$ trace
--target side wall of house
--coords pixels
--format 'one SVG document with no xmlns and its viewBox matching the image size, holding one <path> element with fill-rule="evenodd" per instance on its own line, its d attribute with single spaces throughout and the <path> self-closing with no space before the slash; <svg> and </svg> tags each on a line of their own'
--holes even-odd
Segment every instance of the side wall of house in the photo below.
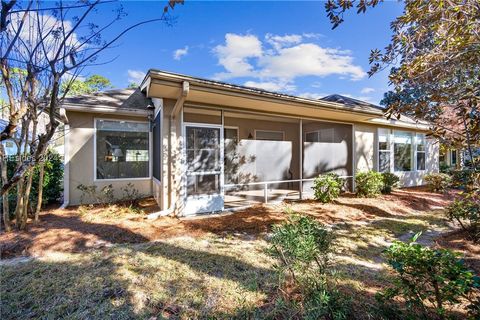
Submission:
<svg viewBox="0 0 480 320">
<path fill-rule="evenodd" d="M 90 113 L 70 112 L 66 112 L 69 120 L 70 130 L 66 134 L 69 158 L 69 205 L 77 205 L 81 203 L 82 192 L 76 188 L 80 185 L 90 186 L 96 185 L 98 190 L 110 184 L 114 187 L 114 194 L 116 198 L 121 198 L 123 194 L 121 190 L 128 183 L 132 183 L 141 195 L 152 195 L 152 186 L 150 178 L 139 180 L 124 179 L 103 181 L 95 181 L 95 177 L 94 158 L 95 154 L 94 149 L 94 122 L 96 118 L 123 120 L 148 121 L 145 117 L 120 116 L 116 116 L 112 114 L 106 114 L 102 115 Z M 85 199 L 85 203 L 92 202 L 92 199 Z"/>
<path fill-rule="evenodd" d="M 382 127 L 359 124 L 355 124 L 355 156 L 356 172 L 372 170 L 378 170 L 378 139 L 377 130 Z M 417 186 L 423 185 L 424 183 L 423 177 L 427 174 L 439 171 L 439 143 L 433 139 L 426 139 L 426 163 L 425 170 L 420 171 L 398 172 L 394 172 L 400 179 L 400 185 L 404 187 Z M 403 131 L 407 131 L 409 130 L 401 129 Z"/>
</svg>

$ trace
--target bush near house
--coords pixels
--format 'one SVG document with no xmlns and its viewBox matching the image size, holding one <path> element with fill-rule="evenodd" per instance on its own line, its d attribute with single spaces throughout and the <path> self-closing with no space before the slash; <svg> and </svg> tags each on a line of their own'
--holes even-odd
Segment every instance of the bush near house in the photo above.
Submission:
<svg viewBox="0 0 480 320">
<path fill-rule="evenodd" d="M 422 233 L 417 233 L 409 242 L 401 242 L 397 241 L 385 251 L 387 262 L 395 272 L 393 286 L 377 294 L 376 298 L 380 303 L 392 306 L 393 299 L 397 297 L 404 299 L 407 307 L 407 315 L 395 315 L 401 318 L 419 318 L 428 319 L 432 318 L 431 312 L 435 313 L 435 318 L 443 319 L 450 318 L 453 307 L 461 301 L 468 301 L 471 319 L 479 319 L 480 314 L 477 303 L 480 296 L 480 277 L 466 267 L 463 260 L 459 258 L 458 254 L 446 249 L 431 249 L 415 242 Z"/>
<path fill-rule="evenodd" d="M 393 188 L 397 186 L 399 182 L 399 177 L 392 173 L 387 172 L 383 172 L 385 173 L 382 173 L 383 181 L 383 186 L 382 193 L 386 194 L 390 194 L 392 192 Z"/>
<path fill-rule="evenodd" d="M 63 174 L 64 172 L 62 156 L 56 151 L 49 149 L 44 159 L 44 171 L 42 199 L 42 205 L 45 205 L 57 202 L 62 198 L 63 188 Z M 35 208 L 37 204 L 39 184 L 39 164 L 33 168 L 33 177 L 32 186 L 29 203 L 31 208 Z M 17 190 L 15 186 L 8 193 L 10 214 L 13 214 L 15 210 L 17 202 Z M 7 176 L 11 177 L 16 167 L 17 163 L 16 159 L 7 159 Z M 33 209 L 30 209 L 29 212 L 33 212 Z M 0 205 L 2 200 L 0 196 Z"/>
<path fill-rule="evenodd" d="M 452 179 L 450 175 L 443 173 L 432 173 L 425 176 L 424 179 L 427 183 L 427 185 L 430 190 L 430 191 L 435 192 L 441 193 L 446 191 L 447 189 L 451 184 Z"/>
<path fill-rule="evenodd" d="M 382 174 L 378 172 L 374 171 L 369 171 L 365 172 L 360 172 L 356 174 L 355 178 L 356 188 L 356 192 L 357 196 L 362 197 L 376 197 L 381 194 L 381 192 L 384 186 L 384 180 Z"/>
<path fill-rule="evenodd" d="M 279 277 L 279 287 L 286 296 L 281 299 L 281 304 L 285 305 L 281 310 L 283 314 L 277 314 L 275 318 L 336 319 L 347 319 L 350 312 L 350 304 L 348 299 L 337 290 L 334 282 L 335 272 L 331 258 L 333 251 L 333 234 L 312 217 L 290 213 L 289 220 L 285 223 L 273 227 L 268 253 L 279 261 L 275 267 Z"/>
<path fill-rule="evenodd" d="M 314 198 L 318 201 L 324 203 L 328 203 L 336 199 L 340 195 L 343 184 L 343 180 L 339 176 L 338 174 L 334 173 L 329 173 L 325 174 L 322 174 L 315 178 L 312 189 L 314 190 Z"/>
<path fill-rule="evenodd" d="M 464 194 L 447 207 L 446 214 L 448 218 L 452 221 L 458 222 L 462 229 L 467 232 L 470 238 L 475 241 L 480 241 L 480 195 L 474 192 L 470 193 Z"/>
<path fill-rule="evenodd" d="M 451 170 L 452 182 L 453 187 L 469 191 L 473 190 L 480 187 L 480 172 L 473 169 L 465 169 L 461 170 Z"/>
</svg>

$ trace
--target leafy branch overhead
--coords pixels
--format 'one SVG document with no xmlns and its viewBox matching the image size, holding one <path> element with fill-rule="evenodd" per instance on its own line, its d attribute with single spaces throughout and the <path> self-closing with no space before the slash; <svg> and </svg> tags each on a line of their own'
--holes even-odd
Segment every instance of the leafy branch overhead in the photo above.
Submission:
<svg viewBox="0 0 480 320">
<path fill-rule="evenodd" d="M 7 101 L 1 104 L 7 107 L 8 123 L 0 134 L 0 141 L 15 139 L 18 146 L 18 160 L 13 173 L 9 176 L 2 173 L 1 186 L 1 194 L 4 199 L 3 211 L 8 212 L 5 199 L 13 188 L 17 189 L 16 219 L 17 227 L 25 228 L 30 190 L 32 186 L 31 172 L 36 165 L 40 163 L 61 122 L 66 120 L 60 111 L 61 103 L 65 96 L 71 93 L 90 93 L 103 90 L 111 86 L 110 81 L 96 74 L 84 80 L 78 77 L 89 68 L 110 62 L 102 60 L 102 54 L 114 46 L 121 37 L 131 30 L 149 23 L 161 22 L 169 25 L 173 19 L 171 12 L 179 4 L 183 4 L 183 0 L 171 0 L 159 6 L 158 16 L 151 19 L 135 22 L 126 27 L 118 28 L 119 22 L 127 16 L 121 2 L 109 0 L 40 2 L 36 1 L 20 2 L 3 0 L 0 15 L 0 65 L 2 90 Z M 1 166 L 5 167 L 5 149 L 0 147 Z M 98 15 L 100 8 L 110 9 L 111 15 Z M 8 215 L 4 215 L 4 221 L 7 231 L 9 228 Z M 45 121 L 39 121 L 39 116 L 46 117 Z"/>
<path fill-rule="evenodd" d="M 370 55 L 370 76 L 389 68 L 390 72 L 389 79 L 393 87 L 392 91 L 386 93 L 382 102 L 387 108 L 387 117 L 406 115 L 419 120 L 425 120 L 433 122 L 432 134 L 454 145 L 471 147 L 480 141 L 480 2 L 476 0 L 423 1 L 419 0 L 407 0 L 403 2 L 404 8 L 403 13 L 390 24 L 392 35 L 390 42 L 383 50 L 373 49 Z M 355 7 L 358 13 L 362 13 L 376 6 L 381 1 L 331 0 L 326 3 L 326 10 L 334 29 L 344 23 L 344 13 Z"/>
</svg>

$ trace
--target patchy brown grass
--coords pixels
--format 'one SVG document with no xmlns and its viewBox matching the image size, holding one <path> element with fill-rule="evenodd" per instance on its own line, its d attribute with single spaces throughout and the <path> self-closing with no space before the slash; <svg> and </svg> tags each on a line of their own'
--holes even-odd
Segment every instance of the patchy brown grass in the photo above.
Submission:
<svg viewBox="0 0 480 320">
<path fill-rule="evenodd" d="M 203 237 L 210 234 L 223 235 L 244 235 L 254 237 L 268 232 L 271 226 L 282 221 L 286 218 L 284 211 L 285 204 L 265 206 L 258 206 L 239 212 L 210 217 L 190 219 L 180 219 L 169 217 L 163 217 L 156 220 L 146 220 L 146 214 L 157 209 L 152 199 L 146 199 L 140 202 L 139 209 L 134 210 L 116 205 L 105 207 L 71 207 L 65 210 L 54 209 L 43 212 L 41 216 L 41 222 L 37 224 L 30 224 L 27 231 L 17 231 L 0 235 L 2 258 L 23 255 L 33 255 L 38 256 L 48 251 L 79 252 L 91 248 L 99 248 L 106 245 L 124 243 L 139 243 L 180 236 Z M 291 202 L 285 205 L 296 211 L 310 215 L 327 224 L 364 222 L 374 219 L 400 217 L 443 207 L 451 200 L 455 193 L 441 194 L 432 194 L 421 188 L 408 188 L 395 191 L 390 195 L 384 195 L 376 199 L 356 198 L 350 194 L 345 194 L 332 204 L 323 204 L 313 201 Z"/>
<path fill-rule="evenodd" d="M 67 314 L 73 318 L 169 318 L 173 319 L 210 318 L 264 318 L 269 316 L 276 295 L 273 262 L 264 252 L 268 243 L 264 240 L 272 225 L 286 220 L 285 207 L 310 215 L 331 227 L 337 235 L 335 260 L 340 273 L 339 286 L 342 291 L 352 296 L 356 316 L 361 319 L 372 319 L 371 308 L 375 303 L 374 294 L 389 284 L 392 276 L 382 257 L 382 251 L 396 239 L 405 240 L 420 231 L 424 232 L 420 241 L 428 245 L 452 248 L 462 253 L 471 267 L 480 272 L 480 246 L 470 243 L 445 220 L 442 209 L 456 196 L 454 191 L 444 194 L 432 194 L 422 188 L 408 188 L 374 199 L 357 198 L 349 194 L 343 195 L 333 204 L 322 204 L 312 201 L 289 202 L 280 205 L 258 206 L 236 213 L 185 219 L 165 217 L 153 221 L 145 219 L 147 213 L 156 209 L 151 199 L 140 203 L 141 209 L 133 209 L 120 206 L 96 207 L 73 207 L 66 210 L 49 210 L 43 213 L 39 224 L 31 224 L 27 231 L 0 235 L 3 257 L 31 255 L 36 257 L 33 261 L 2 267 L 2 306 L 7 309 L 6 318 L 52 317 L 61 318 Z"/>
</svg>

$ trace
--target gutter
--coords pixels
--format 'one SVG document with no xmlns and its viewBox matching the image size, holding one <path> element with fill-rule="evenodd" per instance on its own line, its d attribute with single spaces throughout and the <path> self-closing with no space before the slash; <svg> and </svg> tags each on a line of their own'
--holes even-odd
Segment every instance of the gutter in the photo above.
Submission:
<svg viewBox="0 0 480 320">
<path fill-rule="evenodd" d="M 147 116 L 151 113 L 147 110 L 137 109 L 126 110 L 128 109 L 115 108 L 104 106 L 98 106 L 76 105 L 68 105 L 64 104 L 63 108 L 66 110 L 79 112 L 96 113 L 114 113 L 120 115 L 128 115 Z"/>
<path fill-rule="evenodd" d="M 60 108 L 60 114 L 62 118 L 65 122 L 64 123 L 64 173 L 63 177 L 64 181 L 63 199 L 63 203 L 60 207 L 60 209 L 65 209 L 69 204 L 69 187 L 70 189 L 69 181 L 70 183 L 69 174 L 70 157 L 69 152 L 69 140 L 67 136 L 70 132 L 70 127 L 68 119 L 66 115 L 65 108 Z"/>
<path fill-rule="evenodd" d="M 170 135 L 169 139 L 172 140 L 172 132 L 176 131 L 176 127 L 174 121 L 177 115 L 182 109 L 184 103 L 188 95 L 190 90 L 190 86 L 188 81 L 183 81 L 182 86 L 182 90 L 179 95 L 170 116 Z M 170 185 L 170 205 L 167 209 L 155 212 L 148 215 L 147 219 L 151 220 L 156 219 L 159 217 L 171 215 L 175 211 L 176 207 L 176 202 L 173 200 L 174 196 L 173 192 L 174 188 Z M 172 165 L 173 167 L 172 161 L 169 161 L 169 171 L 172 172 Z M 173 149 L 174 144 L 173 141 L 169 142 Z M 163 176 L 162 182 L 165 180 Z M 176 138 L 178 142 L 178 137 L 176 137 Z"/>
</svg>

